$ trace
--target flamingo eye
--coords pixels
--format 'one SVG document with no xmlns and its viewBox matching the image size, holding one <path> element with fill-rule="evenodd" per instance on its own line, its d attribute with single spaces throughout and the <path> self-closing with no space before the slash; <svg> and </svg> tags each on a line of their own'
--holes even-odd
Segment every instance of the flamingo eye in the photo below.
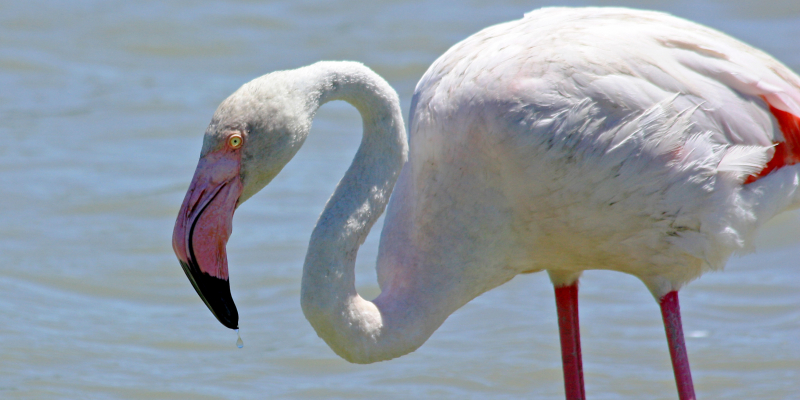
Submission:
<svg viewBox="0 0 800 400">
<path fill-rule="evenodd" d="M 238 134 L 234 134 L 229 137 L 228 142 L 229 146 L 234 149 L 236 149 L 242 146 L 243 142 L 243 140 L 242 136 Z"/>
</svg>

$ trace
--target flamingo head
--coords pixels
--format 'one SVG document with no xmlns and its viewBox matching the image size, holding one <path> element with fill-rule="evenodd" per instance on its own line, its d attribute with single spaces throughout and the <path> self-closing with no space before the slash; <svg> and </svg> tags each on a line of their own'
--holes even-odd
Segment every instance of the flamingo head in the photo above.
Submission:
<svg viewBox="0 0 800 400">
<path fill-rule="evenodd" d="M 232 329 L 238 329 L 238 312 L 231 295 L 226 250 L 226 244 L 232 232 L 232 221 L 235 208 L 270 182 L 303 144 L 310 125 L 310 117 L 301 111 L 306 108 L 303 99 L 294 99 L 291 88 L 281 74 L 273 73 L 250 82 L 234 93 L 219 106 L 205 134 L 201 156 L 176 220 L 173 233 L 173 248 L 184 271 L 198 294 L 218 320 L 225 326 Z"/>
</svg>

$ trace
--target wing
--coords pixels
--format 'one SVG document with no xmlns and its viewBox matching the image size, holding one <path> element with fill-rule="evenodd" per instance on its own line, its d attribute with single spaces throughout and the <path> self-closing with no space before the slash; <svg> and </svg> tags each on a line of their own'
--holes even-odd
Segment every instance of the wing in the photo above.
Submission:
<svg viewBox="0 0 800 400">
<path fill-rule="evenodd" d="M 563 110 L 575 110 L 590 101 L 597 111 L 588 117 L 611 128 L 638 118 L 658 107 L 671 116 L 686 115 L 689 122 L 684 131 L 670 131 L 674 151 L 688 162 L 700 155 L 714 152 L 718 170 L 736 175 L 740 181 L 749 183 L 780 167 L 800 162 L 800 78 L 774 58 L 715 30 L 662 13 L 610 8 L 571 9 L 567 8 L 547 8 L 527 14 L 524 19 L 490 27 L 457 44 L 436 61 L 418 84 L 412 104 L 411 139 L 413 147 L 414 136 L 437 130 L 414 129 L 433 120 L 432 114 L 442 115 L 460 110 L 493 109 L 509 122 L 557 119 Z M 611 143 L 622 143 L 627 137 L 612 138 Z M 619 128 L 617 135 L 630 135 L 628 131 Z"/>
</svg>

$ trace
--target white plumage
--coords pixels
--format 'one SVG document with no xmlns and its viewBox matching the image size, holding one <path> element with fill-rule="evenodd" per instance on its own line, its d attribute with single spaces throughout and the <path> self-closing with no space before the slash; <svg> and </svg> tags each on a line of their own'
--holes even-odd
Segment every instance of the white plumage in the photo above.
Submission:
<svg viewBox="0 0 800 400">
<path fill-rule="evenodd" d="M 510 228 L 509 241 L 515 247 L 502 253 L 520 255 L 505 262 L 517 273 L 530 268 L 574 272 L 586 269 L 613 269 L 639 276 L 657 297 L 678 289 L 707 269 L 720 269 L 732 251 L 744 248 L 756 227 L 773 216 L 764 204 L 797 197 L 791 184 L 796 168 L 743 187 L 742 179 L 763 169 L 783 135 L 762 96 L 774 107 L 800 116 L 800 79 L 773 58 L 713 30 L 657 12 L 594 8 L 581 9 L 551 8 L 529 13 L 524 19 L 487 28 L 454 46 L 435 62 L 417 85 L 412 107 L 410 173 L 424 180 L 429 173 L 424 164 L 435 162 L 442 181 L 470 182 L 471 193 L 452 186 L 423 187 L 417 197 L 434 198 L 447 190 L 448 196 L 486 204 L 480 192 L 502 193 L 490 202 L 505 221 L 480 213 L 464 216 L 472 226 L 501 225 Z M 471 162 L 492 176 L 457 178 L 459 168 L 469 168 Z"/>
</svg>

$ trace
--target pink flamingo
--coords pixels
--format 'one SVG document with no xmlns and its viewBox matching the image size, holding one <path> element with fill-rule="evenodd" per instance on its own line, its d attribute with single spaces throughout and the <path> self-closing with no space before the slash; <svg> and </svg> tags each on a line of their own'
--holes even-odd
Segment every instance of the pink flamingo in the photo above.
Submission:
<svg viewBox="0 0 800 400">
<path fill-rule="evenodd" d="M 458 307 L 519 274 L 546 270 L 555 286 L 567 399 L 584 399 L 578 320 L 578 280 L 583 270 L 604 269 L 628 273 L 641 279 L 661 306 L 680 399 L 693 399 L 694 393 L 680 317 L 677 290 L 706 271 L 721 269 L 732 252 L 745 248 L 758 227 L 779 212 L 800 206 L 800 78 L 776 60 L 715 30 L 661 13 L 611 8 L 548 8 L 529 13 L 523 19 L 486 28 L 452 47 L 431 66 L 417 86 L 411 105 L 409 147 L 396 92 L 382 79 L 360 63 L 322 62 L 295 70 L 270 73 L 245 84 L 219 106 L 205 134 L 201 157 L 174 228 L 173 247 L 188 277 L 213 314 L 228 328 L 237 328 L 238 315 L 230 293 L 225 249 L 235 208 L 270 182 L 303 144 L 318 106 L 330 100 L 348 100 L 363 117 L 363 140 L 350 167 L 326 205 L 311 236 L 302 279 L 302 309 L 313 327 L 335 352 L 350 362 L 367 363 L 390 359 L 416 350 Z M 388 202 L 377 265 L 381 294 L 370 302 L 355 291 L 353 268 L 357 250 Z"/>
</svg>

